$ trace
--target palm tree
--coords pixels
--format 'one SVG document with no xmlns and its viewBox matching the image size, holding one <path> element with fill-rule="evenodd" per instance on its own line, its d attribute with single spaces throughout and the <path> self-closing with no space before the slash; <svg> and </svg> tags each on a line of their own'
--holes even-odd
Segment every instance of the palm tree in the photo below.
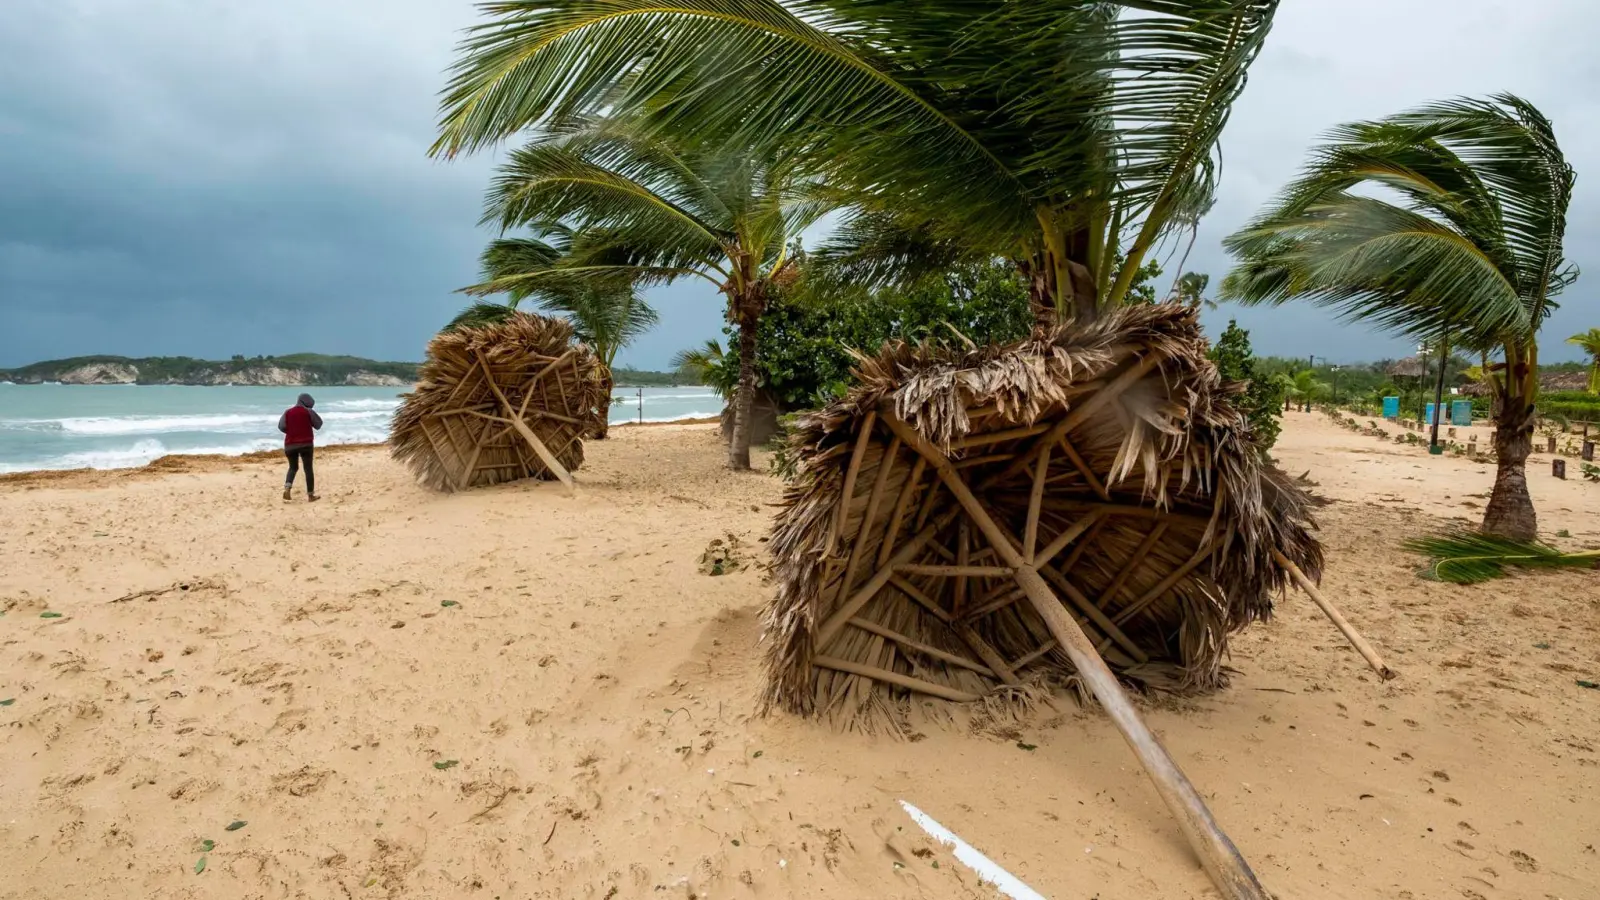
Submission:
<svg viewBox="0 0 1600 900">
<path fill-rule="evenodd" d="M 1217 303 L 1205 296 L 1209 283 L 1209 275 L 1201 273 L 1187 272 L 1177 278 L 1169 302 L 1175 302 L 1196 310 L 1203 306 L 1207 309 L 1217 309 Z"/>
<path fill-rule="evenodd" d="M 1530 451 L 1538 383 L 1537 332 L 1554 307 L 1553 297 L 1576 278 L 1576 269 L 1565 263 L 1562 246 L 1574 175 L 1560 151 L 1550 122 L 1530 103 L 1509 94 L 1484 100 L 1462 99 L 1440 103 L 1378 121 L 1348 124 L 1333 131 L 1331 143 L 1315 151 L 1307 171 L 1264 214 L 1224 243 L 1240 262 L 1223 284 L 1224 297 L 1254 304 L 1303 300 L 1335 308 L 1347 317 L 1425 341 L 1445 333 L 1466 350 L 1503 356 L 1486 374 L 1496 408 L 1497 477 L 1482 525 L 1484 532 L 1521 540 L 1533 539 L 1538 524 L 1526 483 L 1525 462 Z M 1382 187 L 1389 200 L 1356 191 Z"/>
<path fill-rule="evenodd" d="M 475 294 L 541 290 L 543 285 L 593 281 L 637 285 L 668 283 L 682 277 L 698 277 L 716 286 L 726 299 L 728 320 L 739 328 L 739 376 L 729 467 L 750 469 L 749 421 L 756 380 L 757 329 L 774 280 L 784 278 L 794 266 L 795 248 L 790 244 L 826 207 L 802 193 L 803 185 L 756 157 L 737 150 L 672 144 L 643 136 L 612 121 L 582 121 L 565 130 L 547 130 L 510 155 L 490 187 L 484 219 L 506 229 L 525 227 L 566 236 L 557 261 L 518 271 L 513 267 L 466 291 Z M 504 252 L 514 260 L 521 251 L 511 246 Z"/>
<path fill-rule="evenodd" d="M 1219 136 L 1272 23 L 1278 0 L 1071 0 L 978 4 L 941 0 L 906 3 L 847 3 L 840 0 L 682 0 L 666 6 L 635 0 L 504 0 L 484 5 L 490 19 L 471 28 L 441 101 L 440 135 L 432 152 L 446 156 L 479 150 L 523 132 L 602 112 L 631 118 L 639 132 L 775 152 L 829 184 L 852 210 L 832 253 L 874 280 L 900 280 L 959 261 L 1011 259 L 1027 279 L 1036 314 L 1046 323 L 1063 315 L 1089 318 L 1124 301 L 1156 243 L 1191 223 L 1213 200 Z"/>
<path fill-rule="evenodd" d="M 683 377 L 696 383 L 706 385 L 720 398 L 726 399 L 736 394 L 739 378 L 739 367 L 736 360 L 728 356 L 718 341 L 709 338 L 702 346 L 681 350 L 672 358 L 673 369 Z"/>
<path fill-rule="evenodd" d="M 1592 328 L 1585 332 L 1568 337 L 1567 342 L 1581 347 L 1591 360 L 1587 390 L 1591 393 L 1600 393 L 1600 328 Z"/>
<path fill-rule="evenodd" d="M 555 237 L 557 244 L 531 238 L 502 239 L 493 241 L 481 256 L 484 282 L 462 290 L 479 295 L 503 291 L 509 295 L 507 304 L 475 303 L 459 314 L 449 327 L 465 324 L 475 325 L 501 319 L 530 297 L 546 312 L 560 314 L 571 322 L 577 337 L 592 348 L 603 363 L 602 374 L 606 403 L 595 438 L 607 438 L 613 384 L 612 367 L 619 351 L 656 326 L 660 320 L 655 310 L 641 297 L 636 285 L 625 278 L 585 278 L 559 277 L 560 267 L 570 253 L 571 231 L 550 224 L 547 235 Z"/>
<path fill-rule="evenodd" d="M 1287 389 L 1288 398 L 1303 406 L 1305 411 L 1311 411 L 1312 404 L 1329 394 L 1329 385 L 1325 382 L 1317 380 L 1314 370 L 1308 369 L 1297 372 L 1291 377 L 1287 377 L 1284 383 Z"/>
</svg>

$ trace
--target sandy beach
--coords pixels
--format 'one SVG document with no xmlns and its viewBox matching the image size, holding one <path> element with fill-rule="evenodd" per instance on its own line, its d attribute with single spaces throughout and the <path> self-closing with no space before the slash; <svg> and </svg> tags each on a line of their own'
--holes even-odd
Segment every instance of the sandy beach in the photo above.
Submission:
<svg viewBox="0 0 1600 900">
<path fill-rule="evenodd" d="M 279 458 L 175 460 L 147 469 L 0 479 L 0 898 L 836 898 L 990 898 L 998 895 L 915 827 L 898 802 L 913 803 L 1047 897 L 1122 900 L 1215 897 L 1167 811 L 1107 719 L 1066 696 L 1018 726 L 927 730 L 912 740 L 834 732 L 814 721 L 755 717 L 761 609 L 770 592 L 758 566 L 713 578 L 696 565 L 711 540 L 735 536 L 758 562 L 782 483 L 772 476 L 727 473 L 714 426 L 618 427 L 610 440 L 588 443 L 576 497 L 551 484 L 518 483 L 447 496 L 422 489 L 380 448 L 347 449 L 318 458 L 322 503 L 282 503 Z M 1319 514 L 1330 563 L 1323 587 L 1401 674 L 1381 684 L 1305 596 L 1289 594 L 1275 619 L 1235 639 L 1232 687 L 1204 698 L 1143 700 L 1150 721 L 1269 889 L 1282 898 L 1568 900 L 1600 896 L 1600 695 L 1577 682 L 1600 681 L 1600 575 L 1565 571 L 1460 588 L 1418 579 L 1403 538 L 1481 515 L 1494 468 L 1344 431 L 1319 414 L 1289 413 L 1276 457 L 1331 502 Z M 1561 545 L 1600 546 L 1600 485 L 1551 479 L 1547 457 L 1534 456 L 1528 474 L 1542 529 Z"/>
</svg>

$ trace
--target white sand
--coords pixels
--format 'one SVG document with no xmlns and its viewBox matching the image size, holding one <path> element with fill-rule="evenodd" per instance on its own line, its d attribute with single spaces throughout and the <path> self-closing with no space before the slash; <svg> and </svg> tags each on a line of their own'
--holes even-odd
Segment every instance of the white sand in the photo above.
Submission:
<svg viewBox="0 0 1600 900">
<path fill-rule="evenodd" d="M 772 477 L 722 472 L 719 444 L 706 428 L 621 429 L 589 447 L 579 496 L 528 483 L 444 497 L 418 488 L 378 449 L 320 457 L 323 503 L 281 503 L 277 462 L 208 460 L 137 472 L 0 482 L 0 669 L 0 745 L 0 897 L 439 898 L 990 898 L 998 895 L 913 824 L 898 801 L 911 802 L 1046 897 L 1128 900 L 1214 896 L 1165 810 L 1108 721 L 1066 699 L 1011 737 L 932 730 L 916 742 L 833 733 L 810 721 L 754 718 L 760 609 L 770 592 L 758 571 L 703 577 L 694 562 L 711 539 L 733 533 L 756 545 L 781 489 Z M 1218 695 L 1151 708 L 1151 721 L 1268 887 L 1284 898 L 1583 898 L 1600 896 L 1600 693 L 1574 683 L 1600 679 L 1600 583 L 1594 573 L 1557 573 L 1462 589 L 1417 580 L 1397 542 L 1450 516 L 1476 517 L 1493 470 L 1342 432 L 1319 417 L 1291 415 L 1279 456 L 1338 501 L 1320 512 L 1331 560 L 1324 588 L 1403 674 L 1381 685 L 1306 599 L 1291 594 L 1278 619 L 1236 639 L 1234 686 Z M 1546 463 L 1531 473 L 1544 527 L 1600 543 L 1600 485 L 1551 480 Z M 118 603 L 119 597 L 180 582 L 201 586 Z"/>
</svg>

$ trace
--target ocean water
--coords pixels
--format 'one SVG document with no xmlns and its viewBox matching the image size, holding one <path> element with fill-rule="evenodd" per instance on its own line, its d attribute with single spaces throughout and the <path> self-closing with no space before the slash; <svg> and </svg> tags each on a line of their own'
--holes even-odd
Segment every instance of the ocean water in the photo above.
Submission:
<svg viewBox="0 0 1600 900">
<path fill-rule="evenodd" d="M 169 454 L 239 454 L 282 447 L 282 435 L 275 429 L 279 414 L 295 402 L 301 387 L 269 387 L 16 385 L 0 382 L 0 473 L 46 469 L 135 467 Z M 310 389 L 325 424 L 317 438 L 319 445 L 383 442 L 403 388 L 322 387 Z M 706 387 L 643 388 L 642 404 L 638 388 L 618 388 L 614 394 L 612 423 L 631 421 L 661 422 L 718 415 L 722 404 Z"/>
</svg>

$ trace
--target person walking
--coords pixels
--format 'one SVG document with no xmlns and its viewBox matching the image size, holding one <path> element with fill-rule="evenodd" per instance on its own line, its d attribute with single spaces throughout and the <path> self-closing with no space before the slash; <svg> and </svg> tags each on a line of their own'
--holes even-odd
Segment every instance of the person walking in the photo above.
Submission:
<svg viewBox="0 0 1600 900">
<path fill-rule="evenodd" d="M 282 497 L 286 501 L 290 500 L 293 486 L 298 470 L 304 465 L 308 502 L 320 499 L 316 493 L 313 459 L 314 431 L 322 428 L 323 422 L 320 416 L 314 409 L 314 399 L 309 393 L 303 393 L 298 396 L 297 404 L 281 414 L 277 429 L 285 435 L 285 450 L 289 466 Z"/>
</svg>

